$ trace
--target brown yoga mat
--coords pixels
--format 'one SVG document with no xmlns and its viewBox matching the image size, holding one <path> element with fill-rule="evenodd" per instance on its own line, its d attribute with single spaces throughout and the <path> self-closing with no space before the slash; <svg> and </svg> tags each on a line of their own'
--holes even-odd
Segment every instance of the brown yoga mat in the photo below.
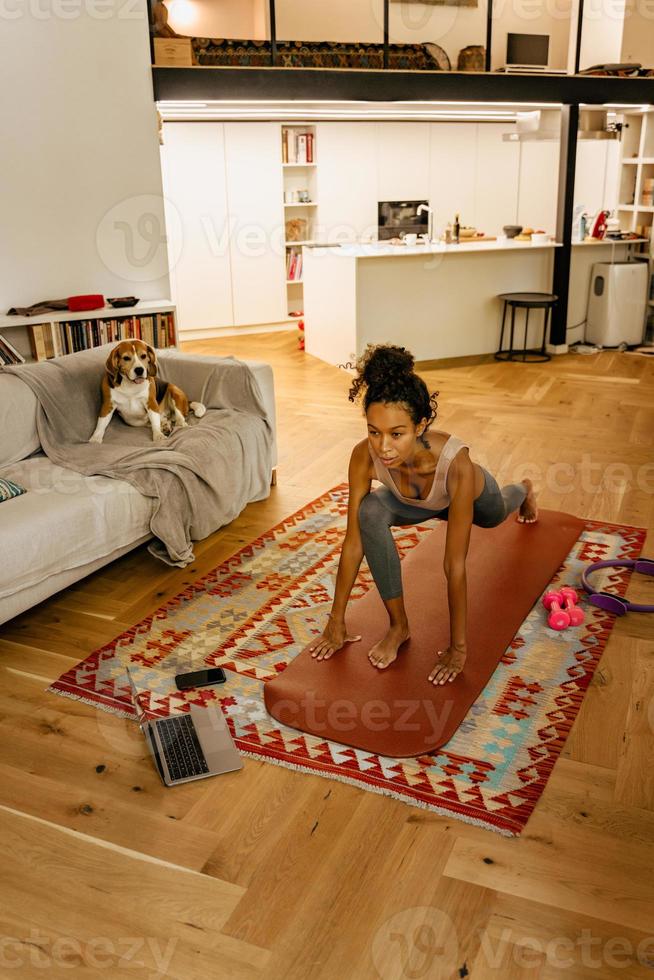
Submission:
<svg viewBox="0 0 654 980">
<path fill-rule="evenodd" d="M 285 725 L 333 741 L 390 757 L 410 757 L 432 752 L 450 740 L 493 673 L 520 626 L 565 559 L 585 524 L 579 518 L 553 511 L 540 511 L 537 524 L 521 525 L 512 516 L 497 528 L 484 529 L 473 526 L 467 562 L 468 606 L 468 656 L 464 671 L 453 681 L 438 687 L 427 681 L 439 652 L 449 644 L 449 616 L 443 563 L 446 523 L 439 524 L 402 562 L 404 595 L 412 638 L 400 648 L 397 660 L 384 670 L 374 667 L 367 658 L 369 648 L 386 634 L 388 618 L 376 587 L 348 606 L 346 620 L 350 635 L 362 635 L 362 640 L 348 644 L 326 661 L 313 659 L 308 645 L 279 675 L 264 684 L 265 705 L 270 714 Z M 548 629 L 543 609 L 543 629 Z"/>
</svg>

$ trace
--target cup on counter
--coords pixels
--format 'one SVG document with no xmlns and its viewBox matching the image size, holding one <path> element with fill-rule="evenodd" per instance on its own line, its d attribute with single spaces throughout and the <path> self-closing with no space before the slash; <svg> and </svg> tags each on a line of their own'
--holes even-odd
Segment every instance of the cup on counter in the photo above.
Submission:
<svg viewBox="0 0 654 980">
<path fill-rule="evenodd" d="M 418 237 L 416 233 L 407 233 L 404 237 L 404 242 L 409 246 L 415 246 L 417 243 L 417 237 Z"/>
</svg>

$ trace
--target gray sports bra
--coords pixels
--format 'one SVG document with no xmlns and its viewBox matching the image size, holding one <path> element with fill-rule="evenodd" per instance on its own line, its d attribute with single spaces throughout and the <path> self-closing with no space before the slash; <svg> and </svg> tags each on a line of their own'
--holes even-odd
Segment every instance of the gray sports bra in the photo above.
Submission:
<svg viewBox="0 0 654 980">
<path fill-rule="evenodd" d="M 406 497 L 401 494 L 391 475 L 390 471 L 381 461 L 369 444 L 369 449 L 377 479 L 389 489 L 395 495 L 397 499 L 412 506 L 434 511 L 443 510 L 450 504 L 450 498 L 446 488 L 446 480 L 450 465 L 457 453 L 463 448 L 470 448 L 467 444 L 455 436 L 451 435 L 443 447 L 436 466 L 430 491 L 426 499 Z"/>
</svg>

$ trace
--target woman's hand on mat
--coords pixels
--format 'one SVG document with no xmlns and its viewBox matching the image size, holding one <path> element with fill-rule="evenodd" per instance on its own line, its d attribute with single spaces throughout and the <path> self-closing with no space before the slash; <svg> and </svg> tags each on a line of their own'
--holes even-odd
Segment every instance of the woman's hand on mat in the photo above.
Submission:
<svg viewBox="0 0 654 980">
<path fill-rule="evenodd" d="M 359 641 L 361 636 L 350 636 L 344 622 L 335 622 L 330 618 L 321 636 L 311 648 L 312 657 L 319 660 L 327 659 L 349 642 Z"/>
<path fill-rule="evenodd" d="M 435 684 L 442 684 L 453 681 L 462 670 L 465 664 L 467 654 L 466 650 L 458 649 L 451 646 L 444 651 L 439 651 L 438 655 L 439 659 L 429 676 L 428 680 Z"/>
</svg>

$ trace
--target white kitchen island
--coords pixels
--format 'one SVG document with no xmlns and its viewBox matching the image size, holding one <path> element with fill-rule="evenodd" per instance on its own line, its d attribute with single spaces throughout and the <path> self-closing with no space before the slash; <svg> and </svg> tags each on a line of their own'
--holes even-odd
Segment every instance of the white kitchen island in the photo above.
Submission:
<svg viewBox="0 0 654 980">
<path fill-rule="evenodd" d="M 305 348 L 308 353 L 333 364 L 344 364 L 360 354 L 368 343 L 395 343 L 407 347 L 419 361 L 491 353 L 498 349 L 502 303 L 497 297 L 501 292 L 551 291 L 555 243 L 508 242 L 486 242 L 405 246 L 382 243 L 303 248 Z M 540 347 L 542 332 L 542 312 L 531 311 L 528 344 Z M 522 345 L 522 314 L 517 316 L 515 346 Z"/>
</svg>

